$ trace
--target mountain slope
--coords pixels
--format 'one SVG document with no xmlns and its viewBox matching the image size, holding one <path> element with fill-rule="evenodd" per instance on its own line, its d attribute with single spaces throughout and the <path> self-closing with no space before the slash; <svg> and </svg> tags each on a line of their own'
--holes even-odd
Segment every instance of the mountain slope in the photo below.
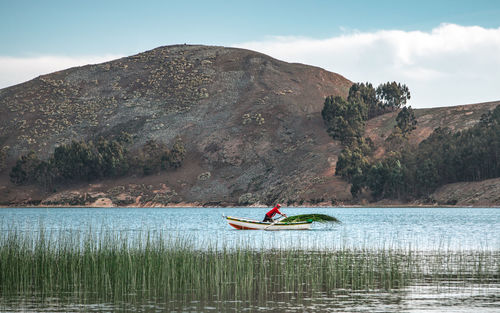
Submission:
<svg viewBox="0 0 500 313">
<path fill-rule="evenodd" d="M 429 136 L 436 127 L 447 127 L 454 131 L 459 131 L 469 128 L 479 122 L 481 115 L 493 110 L 496 106 L 500 105 L 500 101 L 489 102 L 448 107 L 443 107 L 420 109 L 414 109 L 415 115 L 418 122 L 416 128 L 409 137 L 410 143 L 417 144 Z M 365 134 L 373 140 L 377 146 L 392 132 L 396 122 L 397 111 L 391 113 L 385 114 L 372 119 L 367 122 Z"/>
<path fill-rule="evenodd" d="M 286 63 L 253 51 L 220 47 L 178 45 L 162 47 L 136 55 L 100 64 L 73 68 L 42 76 L 21 84 L 0 90 L 0 149 L 8 151 L 5 170 L 0 171 L 0 204 L 9 205 L 29 204 L 64 205 L 164 205 L 168 204 L 231 205 L 270 204 L 277 201 L 293 204 L 328 202 L 351 203 L 350 185 L 335 175 L 335 165 L 342 146 L 327 135 L 321 116 L 324 98 L 329 95 L 346 96 L 352 83 L 340 75 L 307 65 Z M 58 186 L 49 192 L 34 185 L 16 186 L 9 181 L 8 172 L 19 156 L 33 150 L 42 158 L 47 158 L 57 145 L 75 140 L 94 140 L 100 136 L 109 137 L 125 132 L 133 136 L 132 152 L 151 139 L 163 142 L 170 146 L 179 135 L 185 144 L 187 154 L 182 167 L 147 176 L 137 175 Z M 446 126 L 456 131 L 470 127 L 479 121 L 480 116 L 500 104 L 500 101 L 462 106 L 414 110 L 419 124 L 409 139 L 414 145 L 426 138 L 434 128 Z M 498 199 L 476 192 L 482 183 L 461 183 L 440 188 L 433 197 L 440 203 L 498 203 Z M 393 129 L 397 113 L 393 112 L 368 120 L 364 133 L 377 145 L 376 157 L 383 157 L 385 152 L 381 145 Z M 465 199 L 459 198 L 466 193 L 475 195 Z M 487 183 L 495 186 L 496 179 Z"/>
<path fill-rule="evenodd" d="M 172 196 L 165 201 L 223 204 L 284 201 L 295 202 L 325 199 L 349 199 L 348 184 L 333 176 L 336 156 L 342 148 L 326 135 L 320 113 L 326 95 L 346 96 L 351 82 L 340 75 L 307 65 L 286 63 L 252 51 L 231 48 L 181 45 L 162 47 L 133 56 L 101 64 L 74 68 L 42 76 L 22 84 L 0 90 L 0 146 L 9 146 L 8 165 L 12 166 L 18 156 L 32 149 L 44 158 L 58 145 L 72 140 L 89 139 L 116 134 L 125 131 L 133 135 L 135 149 L 151 138 L 170 144 L 179 135 L 186 145 L 187 157 L 181 168 L 146 177 L 128 177 L 100 182 L 84 183 L 70 187 L 85 192 L 103 193 L 106 197 L 112 188 L 121 187 L 128 193 L 137 185 L 152 186 L 144 190 L 167 189 Z M 1 202 L 9 203 L 28 197 L 32 201 L 43 200 L 47 195 L 33 187 L 16 188 L 7 182 L 8 169 L 2 172 Z"/>
</svg>

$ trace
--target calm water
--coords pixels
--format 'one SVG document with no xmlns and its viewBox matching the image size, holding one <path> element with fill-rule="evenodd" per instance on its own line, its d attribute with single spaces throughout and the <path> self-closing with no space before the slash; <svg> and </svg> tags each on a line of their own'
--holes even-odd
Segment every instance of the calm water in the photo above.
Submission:
<svg viewBox="0 0 500 313">
<path fill-rule="evenodd" d="M 408 248 L 420 250 L 500 250 L 500 209 L 496 208 L 285 208 L 284 211 L 289 215 L 312 213 L 325 213 L 336 217 L 343 223 L 333 225 L 314 223 L 311 231 L 283 231 L 277 232 L 267 231 L 235 230 L 227 224 L 222 215 L 251 218 L 261 220 L 266 212 L 266 208 L 144 208 L 140 209 L 128 208 L 10 208 L 0 210 L 0 225 L 3 230 L 13 225 L 27 231 L 36 231 L 41 225 L 48 230 L 66 229 L 99 230 L 103 228 L 134 234 L 145 231 L 167 231 L 172 234 L 191 239 L 202 248 L 208 245 L 219 246 L 251 245 L 257 248 L 266 247 L 289 247 L 309 249 L 334 249 L 340 247 L 383 248 Z"/>
<path fill-rule="evenodd" d="M 42 227 L 54 232 L 71 229 L 86 231 L 90 229 L 98 234 L 101 229 L 112 229 L 132 237 L 144 231 L 155 232 L 160 231 L 191 240 L 200 249 L 207 247 L 229 247 L 274 248 L 333 249 L 343 247 L 375 248 L 399 248 L 423 251 L 463 251 L 467 250 L 500 251 L 500 209 L 494 208 L 283 208 L 288 215 L 311 213 L 321 213 L 333 215 L 343 222 L 339 225 L 315 224 L 311 231 L 242 231 L 231 228 L 221 215 L 262 219 L 267 209 L 261 208 L 155 208 L 140 209 L 118 208 L 18 208 L 0 209 L 0 231 L 4 232 L 13 227 L 21 231 L 35 232 Z M 237 300 L 233 301 L 224 300 L 202 303 L 194 299 L 190 302 L 178 302 L 166 299 L 137 299 L 124 303 L 102 303 L 69 295 L 67 299 L 51 298 L 16 298 L 2 299 L 0 293 L 0 312 L 100 312 L 104 311 L 153 312 L 173 311 L 182 312 L 237 312 L 246 311 L 299 312 L 500 312 L 500 283 L 484 285 L 464 282 L 457 284 L 444 282 L 437 284 L 419 283 L 393 292 L 377 291 L 357 291 L 339 290 L 328 294 L 298 295 L 295 301 L 271 301 L 264 303 L 254 303 Z"/>
</svg>

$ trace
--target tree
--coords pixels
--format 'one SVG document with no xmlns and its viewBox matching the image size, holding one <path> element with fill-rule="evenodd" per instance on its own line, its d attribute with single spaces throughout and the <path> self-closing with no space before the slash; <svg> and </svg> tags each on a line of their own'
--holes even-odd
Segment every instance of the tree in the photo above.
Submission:
<svg viewBox="0 0 500 313">
<path fill-rule="evenodd" d="M 97 151 L 99 154 L 102 161 L 100 165 L 101 166 L 102 174 L 105 177 L 119 176 L 126 173 L 128 170 L 129 165 L 127 156 L 128 152 L 119 140 L 113 140 L 109 141 L 101 137 L 100 137 L 97 143 Z"/>
<path fill-rule="evenodd" d="M 481 116 L 479 126 L 484 127 L 488 127 L 495 126 L 500 124 L 500 105 L 499 105 L 492 111 L 487 112 L 489 113 L 484 114 Z"/>
<path fill-rule="evenodd" d="M 372 196 L 376 199 L 387 198 L 399 198 L 403 192 L 405 187 L 404 178 L 404 167 L 400 160 L 400 154 L 394 153 L 385 159 L 374 164 L 367 170 L 365 180 L 366 180 L 366 184 L 372 192 Z"/>
<path fill-rule="evenodd" d="M 394 110 L 399 108 L 405 105 L 410 98 L 410 92 L 407 86 L 403 84 L 394 82 L 388 82 L 378 86 L 376 92 L 378 98 L 381 102 L 383 107 L 390 110 Z"/>
<path fill-rule="evenodd" d="M 413 110 L 410 105 L 409 107 L 403 107 L 396 117 L 396 123 L 395 128 L 398 128 L 404 138 L 407 138 L 410 133 L 415 129 L 416 129 L 417 121 Z"/>
<path fill-rule="evenodd" d="M 339 97 L 328 96 L 325 100 L 324 107 L 322 111 L 322 115 L 324 122 L 327 127 L 327 131 L 332 138 L 340 140 L 344 144 L 348 145 L 360 138 L 363 130 L 364 122 L 363 115 L 362 117 L 363 106 L 362 102 L 357 98 L 350 103 Z"/>
<path fill-rule="evenodd" d="M 358 102 L 362 104 L 361 117 L 362 115 L 363 120 L 367 120 L 370 118 L 369 113 L 373 107 L 378 107 L 378 100 L 376 96 L 376 91 L 373 87 L 372 84 L 367 82 L 368 83 L 355 83 L 351 86 L 349 90 L 349 94 L 347 100 L 349 103 Z"/>
<path fill-rule="evenodd" d="M 59 146 L 55 149 L 52 157 L 54 166 L 58 171 L 62 178 L 70 180 L 90 180 L 102 177 L 104 174 L 102 170 L 103 168 L 103 161 L 102 157 L 95 146 L 92 141 L 87 142 L 81 141 L 80 142 L 72 141 L 71 143 Z"/>
<path fill-rule="evenodd" d="M 347 109 L 347 102 L 338 96 L 329 96 L 325 98 L 324 106 L 321 113 L 324 122 L 327 129 L 328 134 L 334 139 L 340 139 L 343 129 L 347 128 L 347 123 L 345 117 L 345 113 Z"/>
<path fill-rule="evenodd" d="M 168 158 L 169 164 L 172 167 L 176 168 L 181 166 L 182 162 L 184 159 L 186 152 L 183 141 L 180 137 L 178 137 L 175 142 Z"/>
<path fill-rule="evenodd" d="M 423 195 L 427 196 L 435 190 L 438 185 L 439 179 L 438 172 L 435 163 L 432 159 L 426 159 L 421 162 L 417 164 L 415 173 L 416 183 L 418 187 L 417 191 L 419 195 Z"/>
<path fill-rule="evenodd" d="M 7 155 L 9 148 L 10 147 L 6 146 L 0 149 L 0 172 L 2 172 L 6 167 L 7 159 Z"/>
<path fill-rule="evenodd" d="M 41 161 L 36 168 L 34 174 L 36 183 L 47 191 L 49 191 L 53 189 L 55 183 L 58 178 L 58 174 L 57 169 L 55 169 L 50 158 L 49 161 Z"/>
<path fill-rule="evenodd" d="M 349 180 L 357 175 L 361 175 L 366 168 L 369 164 L 368 157 L 367 159 L 366 155 L 360 147 L 354 147 L 346 146 L 342 151 L 340 155 L 336 164 L 336 175 L 341 176 Z"/>
<path fill-rule="evenodd" d="M 184 159 L 186 152 L 184 145 L 180 137 L 177 138 L 171 150 L 164 143 L 153 140 L 148 141 L 132 156 L 125 144 L 131 142 L 131 136 L 123 132 L 120 136 L 113 136 L 111 141 L 100 136 L 95 145 L 93 141 L 76 141 L 56 147 L 54 151 L 47 160 L 40 160 L 33 151 L 19 158 L 10 173 L 11 181 L 17 184 L 25 184 L 36 183 L 47 189 L 52 189 L 55 184 L 63 183 L 69 181 L 87 181 L 105 177 L 115 177 L 130 173 L 134 170 L 140 170 L 145 176 L 173 167 L 179 167 Z"/>
<path fill-rule="evenodd" d="M 168 162 L 170 151 L 167 146 L 163 143 L 155 140 L 148 140 L 139 152 L 139 158 L 136 163 L 141 167 L 144 175 L 150 175 L 168 167 Z"/>
<path fill-rule="evenodd" d="M 23 155 L 16 161 L 16 165 L 12 168 L 9 175 L 12 182 L 19 185 L 31 183 L 35 181 L 35 172 L 38 166 L 41 162 L 37 156 L 34 151 L 30 151 L 27 155 Z"/>
<path fill-rule="evenodd" d="M 376 90 L 371 83 L 367 82 L 365 83 L 355 83 L 350 87 L 348 98 L 347 97 L 348 102 L 352 102 L 357 100 L 363 103 L 363 110 L 362 115 L 364 120 L 370 119 L 385 113 L 387 112 L 379 98 L 377 96 Z"/>
</svg>

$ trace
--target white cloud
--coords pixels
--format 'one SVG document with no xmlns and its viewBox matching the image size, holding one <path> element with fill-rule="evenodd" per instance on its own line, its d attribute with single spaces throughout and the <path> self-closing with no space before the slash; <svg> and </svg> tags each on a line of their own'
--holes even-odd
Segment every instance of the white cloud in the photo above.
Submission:
<svg viewBox="0 0 500 313">
<path fill-rule="evenodd" d="M 79 57 L 57 56 L 43 56 L 23 58 L 19 57 L 0 56 L 0 89 L 32 79 L 40 75 L 47 74 L 52 72 L 66 69 L 72 67 L 99 63 L 123 57 L 119 55 L 106 55 L 104 56 L 89 56 Z"/>
<path fill-rule="evenodd" d="M 318 39 L 291 37 L 274 37 L 264 41 L 242 43 L 234 46 L 258 51 L 289 62 L 297 62 L 319 66 L 342 75 L 353 81 L 370 81 L 376 85 L 383 82 L 396 80 L 407 84 L 412 94 L 411 105 L 415 107 L 423 107 L 446 106 L 487 101 L 500 100 L 500 29 L 488 29 L 476 26 L 463 26 L 452 24 L 443 24 L 429 32 L 415 31 L 385 30 L 374 32 L 352 32 L 336 37 L 324 39 Z"/>
<path fill-rule="evenodd" d="M 415 31 L 385 30 L 370 32 L 347 31 L 343 35 L 325 39 L 314 39 L 302 37 L 272 37 L 263 41 L 242 43 L 235 46 L 263 52 L 276 58 L 290 62 L 298 62 L 318 66 L 340 74 L 353 81 L 370 81 L 376 85 L 383 82 L 396 80 L 407 84 L 412 92 L 411 106 L 419 107 L 445 106 L 496 100 L 500 100 L 500 28 L 490 29 L 474 26 L 463 26 L 452 24 L 443 24 L 429 32 Z M 75 57 L 65 56 L 43 56 L 27 58 L 0 56 L 0 88 L 20 83 L 40 75 L 76 66 L 99 63 L 122 57 L 121 55 Z"/>
</svg>

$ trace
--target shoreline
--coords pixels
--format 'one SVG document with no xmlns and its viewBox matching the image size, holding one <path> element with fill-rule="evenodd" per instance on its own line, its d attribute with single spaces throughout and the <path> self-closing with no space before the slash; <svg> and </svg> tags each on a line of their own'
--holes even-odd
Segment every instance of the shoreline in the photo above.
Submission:
<svg viewBox="0 0 500 313">
<path fill-rule="evenodd" d="M 0 205 L 0 209 L 25 208 L 72 208 L 76 209 L 81 208 L 98 208 L 102 209 L 117 208 L 131 208 L 135 209 L 156 208 L 204 208 L 208 209 L 215 208 L 247 208 L 251 209 L 256 208 L 268 208 L 273 206 L 259 205 L 223 205 L 219 206 L 182 203 L 181 204 L 165 205 L 159 205 L 161 204 L 138 206 L 135 205 L 131 206 L 118 206 L 114 205 L 106 206 L 82 205 L 21 205 L 23 204 L 15 205 Z M 479 208 L 496 208 L 500 209 L 500 206 L 490 205 L 492 206 L 484 205 L 477 206 L 441 205 L 407 204 L 379 205 L 375 204 L 373 205 L 321 205 L 307 204 L 297 206 L 293 205 L 289 206 L 281 206 L 284 208 Z"/>
</svg>

